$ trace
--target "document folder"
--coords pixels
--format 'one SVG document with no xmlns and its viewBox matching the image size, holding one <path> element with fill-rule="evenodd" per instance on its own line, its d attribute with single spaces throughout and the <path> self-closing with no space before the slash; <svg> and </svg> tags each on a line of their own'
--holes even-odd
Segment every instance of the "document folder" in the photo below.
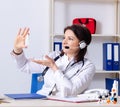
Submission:
<svg viewBox="0 0 120 107">
<path fill-rule="evenodd" d="M 117 80 L 118 82 L 118 94 L 120 97 L 120 79 L 118 78 L 105 78 L 105 85 L 106 89 L 108 89 L 111 93 L 111 88 L 112 90 L 114 80 Z"/>
<path fill-rule="evenodd" d="M 62 42 L 54 42 L 54 49 L 52 50 L 56 51 L 60 51 L 62 48 Z"/>
<path fill-rule="evenodd" d="M 120 70 L 120 65 L 119 60 L 120 51 L 119 47 L 120 49 L 119 43 L 113 43 L 113 70 Z"/>
<path fill-rule="evenodd" d="M 112 66 L 113 64 L 112 63 L 113 61 L 112 58 L 113 60 L 112 56 L 113 58 L 112 53 L 112 43 L 103 43 L 103 69 L 106 70 L 112 70 Z"/>
<path fill-rule="evenodd" d="M 37 94 L 35 93 L 23 93 L 21 94 L 4 94 L 7 96 L 14 99 L 42 99 L 46 98 L 46 96 Z"/>
</svg>

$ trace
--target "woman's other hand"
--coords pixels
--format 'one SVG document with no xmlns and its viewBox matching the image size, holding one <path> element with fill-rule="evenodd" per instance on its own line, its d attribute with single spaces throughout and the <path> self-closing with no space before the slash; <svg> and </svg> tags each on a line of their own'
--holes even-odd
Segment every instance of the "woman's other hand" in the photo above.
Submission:
<svg viewBox="0 0 120 107">
<path fill-rule="evenodd" d="M 45 58 L 47 59 L 43 60 L 39 60 L 31 59 L 32 61 L 36 63 L 41 64 L 50 68 L 55 71 L 59 69 L 58 68 L 56 64 L 55 63 L 54 59 L 53 59 L 46 55 Z"/>
</svg>

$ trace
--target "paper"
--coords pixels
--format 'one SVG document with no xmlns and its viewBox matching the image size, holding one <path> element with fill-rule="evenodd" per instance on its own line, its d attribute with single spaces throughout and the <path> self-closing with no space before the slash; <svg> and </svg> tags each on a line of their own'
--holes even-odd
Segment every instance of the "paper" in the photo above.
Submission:
<svg viewBox="0 0 120 107">
<path fill-rule="evenodd" d="M 78 103 L 91 102 L 97 102 L 99 100 L 95 99 L 92 99 L 84 97 L 84 95 L 81 95 L 78 97 L 79 96 L 75 97 L 62 97 L 52 96 L 48 96 L 48 99 L 51 100 L 61 101 L 66 102 Z"/>
</svg>

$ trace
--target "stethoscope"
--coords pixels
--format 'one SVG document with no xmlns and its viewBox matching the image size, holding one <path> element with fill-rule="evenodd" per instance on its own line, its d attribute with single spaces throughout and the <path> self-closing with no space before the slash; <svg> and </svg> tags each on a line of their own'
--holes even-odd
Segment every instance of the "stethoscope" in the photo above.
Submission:
<svg viewBox="0 0 120 107">
<path fill-rule="evenodd" d="M 66 72 L 63 73 L 66 74 L 68 72 L 68 69 L 69 69 L 74 66 L 77 62 L 74 62 L 73 64 L 70 65 L 70 63 L 67 66 L 65 70 Z M 53 93 L 53 90 L 55 91 L 56 90 L 58 89 L 56 88 L 56 82 L 49 93 L 48 95 L 50 96 Z M 80 71 L 81 68 L 77 70 L 71 77 L 68 78 L 68 80 L 72 79 Z M 83 62 L 82 64 L 82 68 L 84 66 L 84 60 L 82 61 Z M 84 71 L 84 69 L 81 72 Z M 69 65 L 70 65 L 70 66 Z"/>
<path fill-rule="evenodd" d="M 43 71 L 37 78 L 38 81 L 41 82 L 44 80 L 44 77 L 49 68 L 50 67 L 46 67 Z M 65 70 L 66 72 L 63 74 L 67 73 L 68 69 L 74 66 L 76 63 L 75 61 L 73 64 L 69 65 L 71 64 L 70 63 L 68 64 Z M 68 78 L 69 80 L 75 76 L 80 70 L 79 68 L 72 76 Z M 54 61 L 57 61 L 61 56 L 62 58 L 63 54 L 62 54 L 58 55 L 58 56 L 54 58 Z M 82 68 L 84 65 L 84 60 L 82 60 L 83 64 L 82 62 Z M 68 66 L 70 65 L 70 67 Z"/>
<path fill-rule="evenodd" d="M 41 75 L 38 76 L 37 79 L 40 83 L 41 82 L 44 80 L 44 77 L 49 68 L 50 67 L 46 67 L 41 74 Z M 74 63 L 70 65 L 70 63 L 68 64 L 65 70 L 66 72 L 63 73 L 66 74 L 68 70 L 69 69 L 74 66 L 77 62 L 74 62 Z M 68 78 L 68 80 L 72 79 L 80 70 L 79 68 L 72 76 Z M 53 59 L 55 60 L 53 61 L 57 61 L 61 56 L 62 58 L 63 54 L 61 54 Z M 52 89 L 49 93 L 48 95 L 51 95 L 53 91 L 56 86 L 56 85 L 55 83 Z M 82 63 L 82 68 L 84 65 L 84 60 L 82 60 L 83 64 Z"/>
<path fill-rule="evenodd" d="M 41 82 L 44 80 L 44 77 L 49 68 L 50 67 L 46 67 L 43 71 L 37 78 L 38 81 Z M 63 56 L 62 52 L 61 54 L 54 58 L 54 61 L 56 61 L 61 57 Z"/>
</svg>

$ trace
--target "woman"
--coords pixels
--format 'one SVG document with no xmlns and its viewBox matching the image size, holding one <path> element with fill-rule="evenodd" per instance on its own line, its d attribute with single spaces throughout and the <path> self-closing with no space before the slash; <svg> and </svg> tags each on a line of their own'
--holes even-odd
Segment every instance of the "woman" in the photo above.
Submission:
<svg viewBox="0 0 120 107">
<path fill-rule="evenodd" d="M 78 25 L 70 25 L 72 26 L 67 26 L 64 30 L 64 38 L 62 42 L 62 51 L 57 51 L 52 52 L 47 55 L 45 55 L 45 59 L 43 60 L 27 59 L 23 51 L 23 48 L 26 48 L 25 44 L 25 40 L 26 36 L 29 32 L 29 28 L 26 28 L 23 30 L 20 29 L 18 34 L 16 37 L 14 44 L 14 48 L 12 52 L 12 54 L 14 57 L 16 61 L 18 68 L 22 71 L 32 73 L 38 72 L 42 72 L 42 74 L 44 77 L 44 84 L 41 90 L 38 90 L 37 93 L 38 94 L 46 95 L 47 96 L 52 94 L 60 96 L 75 96 L 81 93 L 87 89 L 90 84 L 95 73 L 95 67 L 89 60 L 84 57 L 86 53 L 88 45 L 90 44 L 91 40 L 91 35 L 88 29 L 82 26 Z"/>
</svg>

